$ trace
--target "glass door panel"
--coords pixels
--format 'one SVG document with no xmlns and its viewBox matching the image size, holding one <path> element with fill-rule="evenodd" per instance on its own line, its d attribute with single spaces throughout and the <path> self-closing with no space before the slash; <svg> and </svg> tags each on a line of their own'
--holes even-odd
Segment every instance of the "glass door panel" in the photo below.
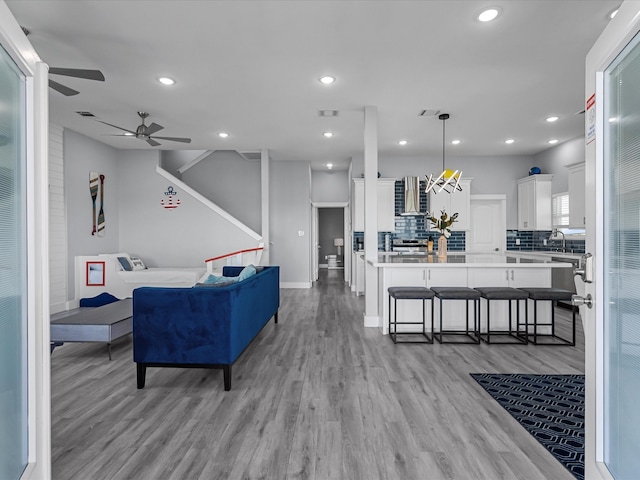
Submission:
<svg viewBox="0 0 640 480">
<path fill-rule="evenodd" d="M 25 139 L 25 79 L 5 50 L 0 45 L 0 479 L 19 479 L 27 463 L 27 373 L 26 256 Z"/>
<path fill-rule="evenodd" d="M 640 368 L 640 88 L 640 37 L 636 37 L 621 53 L 605 72 L 604 178 L 604 210 L 605 214 L 604 245 L 604 429 L 604 461 L 616 480 L 637 479 L 640 471 L 640 456 L 637 449 L 640 444 Z"/>
</svg>

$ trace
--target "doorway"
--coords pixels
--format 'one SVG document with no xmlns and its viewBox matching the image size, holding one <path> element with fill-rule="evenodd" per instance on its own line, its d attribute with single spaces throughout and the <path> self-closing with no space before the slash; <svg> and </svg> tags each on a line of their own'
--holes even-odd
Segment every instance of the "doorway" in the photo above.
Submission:
<svg viewBox="0 0 640 480">
<path fill-rule="evenodd" d="M 344 203 L 313 203 L 312 258 L 313 263 L 312 267 L 313 277 L 312 281 L 317 281 L 319 277 L 319 269 L 341 270 L 340 276 L 346 278 L 346 272 L 349 261 L 345 262 L 345 254 L 351 251 L 350 247 L 345 250 L 348 240 L 345 235 L 346 231 L 346 219 L 348 205 Z"/>
</svg>

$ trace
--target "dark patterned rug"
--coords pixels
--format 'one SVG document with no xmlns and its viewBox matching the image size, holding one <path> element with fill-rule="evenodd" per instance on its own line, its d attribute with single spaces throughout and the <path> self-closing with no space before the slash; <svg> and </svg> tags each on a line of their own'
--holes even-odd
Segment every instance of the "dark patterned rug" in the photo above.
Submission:
<svg viewBox="0 0 640 480">
<path fill-rule="evenodd" d="M 470 374 L 474 379 L 539 442 L 551 453 L 579 480 L 584 480 L 584 375 L 540 375 L 518 374 Z"/>
</svg>

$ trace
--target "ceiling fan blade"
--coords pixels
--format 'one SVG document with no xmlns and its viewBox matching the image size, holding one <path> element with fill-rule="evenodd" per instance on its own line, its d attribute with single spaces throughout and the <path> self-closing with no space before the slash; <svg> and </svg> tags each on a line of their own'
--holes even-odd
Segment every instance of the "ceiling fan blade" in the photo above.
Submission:
<svg viewBox="0 0 640 480">
<path fill-rule="evenodd" d="M 105 78 L 101 71 L 97 70 L 78 69 L 66 68 L 57 68 L 53 67 L 49 69 L 49 73 L 85 79 L 100 81 L 105 81 Z"/>
<path fill-rule="evenodd" d="M 147 138 L 146 140 L 149 145 L 153 146 L 157 146 L 162 145 L 158 142 L 157 142 L 151 138 Z"/>
<path fill-rule="evenodd" d="M 150 135 L 163 129 L 164 127 L 160 125 L 155 123 L 151 123 L 150 125 L 146 127 L 145 132 L 146 135 Z"/>
<path fill-rule="evenodd" d="M 165 140 L 173 141 L 177 142 L 188 143 L 192 142 L 190 138 L 170 137 L 164 137 L 154 136 L 154 138 Z"/>
<path fill-rule="evenodd" d="M 123 131 L 128 132 L 134 135 L 136 134 L 136 132 L 128 129 L 111 124 L 106 122 L 100 121 L 98 120 L 99 122 L 118 129 Z"/>
<path fill-rule="evenodd" d="M 66 96 L 73 96 L 78 94 L 79 92 L 75 90 L 65 86 L 59 83 L 52 80 L 49 80 L 49 86 L 60 93 Z"/>
</svg>

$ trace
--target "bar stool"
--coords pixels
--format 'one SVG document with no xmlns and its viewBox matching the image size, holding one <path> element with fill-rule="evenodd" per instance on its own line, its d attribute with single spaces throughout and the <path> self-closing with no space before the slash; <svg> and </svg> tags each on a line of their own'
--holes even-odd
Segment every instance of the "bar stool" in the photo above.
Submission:
<svg viewBox="0 0 640 480">
<path fill-rule="evenodd" d="M 439 343 L 479 344 L 480 342 L 478 317 L 479 311 L 480 292 L 472 288 L 462 287 L 431 287 L 431 289 L 439 300 L 440 308 Z M 466 330 L 443 330 L 443 300 L 466 300 Z M 468 337 L 471 341 L 466 340 L 454 341 L 455 340 L 444 341 L 443 335 L 454 335 L 458 336 L 462 335 Z M 474 306 L 473 329 L 470 331 L 469 320 L 469 301 L 472 301 Z"/>
<path fill-rule="evenodd" d="M 434 292 L 425 287 L 406 287 L 399 286 L 397 287 L 388 287 L 389 301 L 389 334 L 395 345 L 398 335 L 421 335 L 425 337 L 425 340 L 407 340 L 399 343 L 433 343 L 434 317 L 434 308 L 433 304 Z M 397 300 L 422 300 L 422 322 L 397 322 Z M 422 325 L 422 332 L 397 332 L 398 325 Z M 426 330 L 426 301 L 431 300 L 431 335 L 427 335 Z M 391 306 L 391 299 L 394 298 L 394 314 L 392 323 Z"/>
<path fill-rule="evenodd" d="M 576 333 L 576 308 L 572 306 L 572 334 L 571 339 L 562 337 L 556 333 L 555 316 L 555 307 L 560 300 L 571 300 L 573 293 L 567 290 L 555 288 L 519 288 L 528 294 L 529 299 L 533 300 L 534 304 L 533 323 L 533 333 L 527 332 L 528 340 L 535 345 L 564 346 L 574 346 Z M 537 305 L 538 301 L 551 301 L 551 323 L 539 323 L 537 317 Z M 551 334 L 538 334 L 538 326 L 547 326 L 551 327 Z M 540 337 L 550 339 L 546 341 L 541 341 Z"/>
<path fill-rule="evenodd" d="M 486 333 L 482 334 L 482 328 L 480 330 L 480 337 L 488 344 L 511 344 L 518 343 L 527 344 L 528 319 L 527 302 L 529 295 L 525 291 L 509 287 L 474 287 L 486 301 L 487 305 L 487 328 Z M 508 330 L 491 330 L 490 305 L 491 301 L 508 301 L 509 315 L 509 323 Z M 525 313 L 524 332 L 520 332 L 520 302 L 522 299 L 525 303 Z M 514 331 L 512 320 L 512 303 L 515 299 L 516 305 L 516 327 Z M 491 336 L 501 336 L 505 339 L 502 341 L 491 340 Z M 480 325 L 482 326 L 482 309 L 480 309 Z"/>
</svg>

